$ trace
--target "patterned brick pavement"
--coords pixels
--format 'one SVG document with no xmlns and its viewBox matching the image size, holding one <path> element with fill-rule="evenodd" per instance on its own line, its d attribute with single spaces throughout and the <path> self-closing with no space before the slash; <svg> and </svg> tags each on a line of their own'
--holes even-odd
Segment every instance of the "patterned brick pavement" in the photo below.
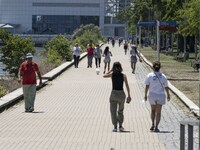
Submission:
<svg viewBox="0 0 200 150">
<path fill-rule="evenodd" d="M 24 103 L 22 102 L 5 111 L 0 114 L 0 150 L 111 150 L 166 150 L 164 149 L 174 150 L 179 149 L 179 121 L 183 119 L 194 118 L 190 113 L 184 111 L 176 104 L 172 102 L 168 103 L 163 109 L 163 115 L 160 127 L 162 133 L 152 133 L 149 130 L 151 124 L 149 112 L 150 112 L 148 103 L 142 103 L 144 92 L 144 87 L 143 82 L 145 75 L 151 70 L 143 63 L 138 63 L 136 73 L 134 76 L 131 72 L 128 55 L 124 55 L 122 47 L 113 48 L 109 45 L 113 54 L 112 61 L 120 61 L 124 69 L 124 73 L 127 75 L 131 91 L 132 101 L 130 104 L 125 104 L 125 108 L 124 112 L 125 118 L 124 125 L 126 132 L 121 132 L 113 133 L 109 109 L 109 97 L 111 89 L 111 80 L 102 77 L 103 63 L 101 65 L 101 72 L 99 76 L 95 72 L 95 68 L 87 68 L 87 60 L 86 58 L 81 61 L 78 69 L 72 67 L 70 68 L 54 80 L 48 83 L 46 87 L 37 92 L 35 108 L 35 113 L 24 113 Z M 197 148 L 197 139 L 196 142 L 195 148 Z"/>
</svg>

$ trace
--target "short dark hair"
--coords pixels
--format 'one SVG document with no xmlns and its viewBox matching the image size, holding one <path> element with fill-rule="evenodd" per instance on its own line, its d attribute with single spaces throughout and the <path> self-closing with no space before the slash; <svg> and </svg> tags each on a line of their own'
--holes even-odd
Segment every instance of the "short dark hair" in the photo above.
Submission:
<svg viewBox="0 0 200 150">
<path fill-rule="evenodd" d="M 114 62 L 112 69 L 113 73 L 121 73 L 123 70 L 120 62 Z"/>
<path fill-rule="evenodd" d="M 159 61 L 155 61 L 154 63 L 153 61 L 153 67 L 154 71 L 159 71 L 161 67 L 161 63 Z"/>
</svg>

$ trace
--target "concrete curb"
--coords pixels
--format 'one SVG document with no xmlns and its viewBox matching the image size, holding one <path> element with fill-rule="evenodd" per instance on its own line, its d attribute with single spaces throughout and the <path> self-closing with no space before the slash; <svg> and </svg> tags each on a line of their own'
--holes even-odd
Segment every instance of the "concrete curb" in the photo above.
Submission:
<svg viewBox="0 0 200 150">
<path fill-rule="evenodd" d="M 179 90 L 175 87 L 169 82 L 169 89 L 183 102 L 195 116 L 200 117 L 200 108 L 195 104 L 185 95 Z M 146 59 L 142 53 L 139 54 L 142 56 L 142 57 L 145 63 L 151 67 L 152 69 L 152 63 Z"/>
<path fill-rule="evenodd" d="M 22 100 L 23 96 L 23 92 L 22 88 L 23 87 L 19 88 L 10 93 L 9 93 L 4 96 L 0 98 L 0 112 L 5 111 L 3 110 L 7 109 L 15 104 L 21 100 Z M 74 64 L 74 61 L 69 61 L 71 62 L 66 62 L 63 64 L 52 70 L 46 74 L 42 76 L 42 83 L 44 84 L 40 85 L 39 84 L 39 80 L 37 80 L 37 90 L 38 90 L 46 85 L 47 82 L 52 80 L 62 73 L 63 72 Z M 81 60 L 85 57 L 87 56 L 87 52 L 85 52 L 81 54 L 80 59 Z"/>
<path fill-rule="evenodd" d="M 73 65 L 74 64 L 74 60 L 66 62 L 55 68 L 46 74 L 42 76 L 42 79 L 52 80 L 62 73 L 67 69 Z M 85 52 L 81 54 L 80 59 L 81 60 L 88 55 L 87 54 L 86 52 Z"/>
</svg>

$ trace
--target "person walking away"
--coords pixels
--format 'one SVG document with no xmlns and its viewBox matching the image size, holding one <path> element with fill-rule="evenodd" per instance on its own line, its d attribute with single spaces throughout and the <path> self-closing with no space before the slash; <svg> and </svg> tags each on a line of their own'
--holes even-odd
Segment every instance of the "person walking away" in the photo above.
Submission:
<svg viewBox="0 0 200 150">
<path fill-rule="evenodd" d="M 115 38 L 113 37 L 111 41 L 112 43 L 113 48 L 115 45 Z"/>
<path fill-rule="evenodd" d="M 102 53 L 102 49 L 100 48 L 99 44 L 97 44 L 95 49 L 94 52 L 95 60 L 96 68 L 100 68 L 101 60 Z"/>
<path fill-rule="evenodd" d="M 142 62 L 141 56 L 140 55 L 137 49 L 136 45 L 132 45 L 131 48 L 130 53 L 130 57 L 131 65 L 132 73 L 135 74 L 136 65 L 137 61 L 137 55 L 139 57 L 139 61 Z"/>
<path fill-rule="evenodd" d="M 108 66 L 108 73 L 110 70 L 110 66 L 111 58 L 110 58 L 112 55 L 111 51 L 110 51 L 108 46 L 106 47 L 105 48 L 105 49 L 103 53 L 103 57 L 105 57 L 104 60 L 104 72 L 103 73 L 105 74 L 107 66 Z"/>
<path fill-rule="evenodd" d="M 76 43 L 72 50 L 73 53 L 74 63 L 75 68 L 78 68 L 79 61 L 81 52 L 83 51 L 81 49 L 78 45 L 78 43 Z"/>
<path fill-rule="evenodd" d="M 162 73 L 160 71 L 161 66 L 160 62 L 156 61 L 153 64 L 153 69 L 154 71 L 150 73 L 146 76 L 145 81 L 146 86 L 145 87 L 145 96 L 144 98 L 146 102 L 148 98 L 148 100 L 151 106 L 151 115 L 152 125 L 150 129 L 152 131 L 159 132 L 158 126 L 160 122 L 161 118 L 161 114 L 162 106 L 163 105 L 166 103 L 166 95 L 167 93 L 167 100 L 170 101 L 170 96 L 169 92 L 168 83 L 166 76 Z M 166 90 L 166 94 L 165 93 Z"/>
<path fill-rule="evenodd" d="M 88 67 L 92 68 L 92 64 L 94 53 L 94 47 L 93 49 L 92 44 L 89 44 L 89 48 L 88 46 L 87 51 L 88 56 L 87 54 L 88 61 L 88 65 L 87 68 L 90 68 Z"/>
<path fill-rule="evenodd" d="M 25 112 L 32 112 L 34 111 L 34 107 L 36 92 L 36 86 L 37 82 L 36 77 L 36 72 L 38 76 L 40 81 L 39 83 L 40 85 L 42 84 L 42 80 L 40 72 L 38 66 L 35 62 L 32 61 L 33 55 L 30 53 L 29 52 L 26 56 L 26 61 L 23 62 L 20 66 L 18 74 L 18 81 L 21 82 L 21 76 L 22 78 L 22 84 L 23 92 L 25 103 Z"/>
<path fill-rule="evenodd" d="M 119 131 L 124 131 L 123 123 L 124 121 L 124 115 L 123 113 L 124 109 L 124 105 L 126 97 L 124 90 L 123 85 L 125 82 L 126 89 L 128 94 L 126 102 L 129 103 L 130 103 L 131 99 L 129 86 L 128 81 L 126 75 L 122 73 L 123 70 L 121 65 L 120 62 L 115 62 L 113 65 L 112 70 L 106 74 L 103 75 L 104 78 L 109 78 L 109 76 L 112 80 L 112 90 L 111 92 L 109 102 L 110 100 L 110 107 L 111 117 L 112 123 L 114 127 L 113 132 L 117 132 L 117 127 L 119 123 Z"/>
<path fill-rule="evenodd" d="M 126 40 L 124 44 L 124 48 L 125 56 L 127 54 L 128 44 L 128 42 Z"/>
</svg>

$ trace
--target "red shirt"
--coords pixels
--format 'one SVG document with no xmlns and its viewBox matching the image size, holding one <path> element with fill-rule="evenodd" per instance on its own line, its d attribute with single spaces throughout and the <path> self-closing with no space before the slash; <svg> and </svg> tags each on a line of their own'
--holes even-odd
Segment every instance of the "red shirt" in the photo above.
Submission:
<svg viewBox="0 0 200 150">
<path fill-rule="evenodd" d="M 88 50 L 87 51 L 89 56 L 93 56 L 94 52 L 94 48 L 90 47 L 86 49 Z"/>
<path fill-rule="evenodd" d="M 40 71 L 39 70 L 38 65 L 34 62 L 33 62 L 30 64 L 26 61 L 24 62 L 20 65 L 20 70 L 22 77 L 22 84 L 36 84 L 36 72 Z"/>
</svg>

